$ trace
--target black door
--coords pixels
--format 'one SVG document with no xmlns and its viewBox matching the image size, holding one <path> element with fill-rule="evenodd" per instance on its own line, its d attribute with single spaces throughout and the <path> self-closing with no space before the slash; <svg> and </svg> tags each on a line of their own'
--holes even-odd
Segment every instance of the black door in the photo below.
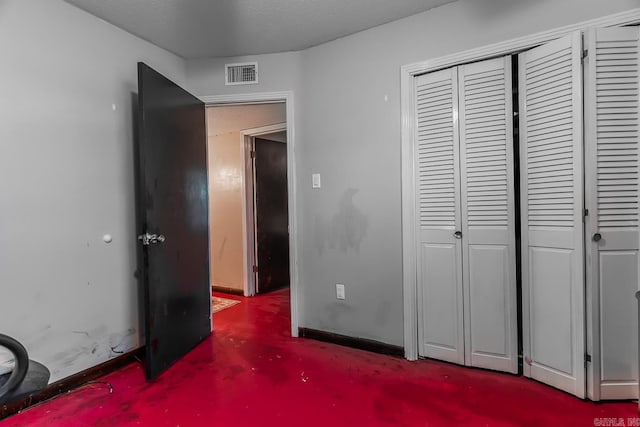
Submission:
<svg viewBox="0 0 640 427">
<path fill-rule="evenodd" d="M 288 222 L 287 159 L 286 144 L 263 139 L 255 138 L 256 209 L 257 261 L 258 266 L 257 293 L 262 293 L 279 288 L 289 286 L 289 245 Z"/>
<path fill-rule="evenodd" d="M 138 238 L 143 246 L 141 270 L 144 290 L 146 354 L 146 375 L 149 380 L 155 378 L 199 343 L 211 333 L 208 243 L 208 204 L 205 109 L 201 101 L 143 63 L 138 63 L 139 102 L 139 209 L 141 234 Z"/>
</svg>

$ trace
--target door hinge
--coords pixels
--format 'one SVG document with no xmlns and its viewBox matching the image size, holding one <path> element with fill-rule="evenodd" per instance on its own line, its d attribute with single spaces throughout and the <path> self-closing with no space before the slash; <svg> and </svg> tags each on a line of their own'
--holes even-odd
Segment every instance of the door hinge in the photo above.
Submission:
<svg viewBox="0 0 640 427">
<path fill-rule="evenodd" d="M 590 354 L 585 354 L 584 357 L 584 362 L 586 367 L 589 362 L 590 364 L 592 359 Z"/>
<path fill-rule="evenodd" d="M 589 215 L 589 211 L 588 209 L 584 209 L 584 214 L 583 212 L 584 217 L 590 216 Z"/>
<path fill-rule="evenodd" d="M 584 59 L 588 57 L 588 49 L 584 49 L 581 54 L 581 60 L 584 61 Z"/>
<path fill-rule="evenodd" d="M 256 265 L 255 264 L 252 268 L 253 273 L 258 273 L 258 266 Z"/>
<path fill-rule="evenodd" d="M 252 150 L 250 153 L 250 157 L 253 158 L 257 157 L 256 156 L 256 152 Z"/>
</svg>

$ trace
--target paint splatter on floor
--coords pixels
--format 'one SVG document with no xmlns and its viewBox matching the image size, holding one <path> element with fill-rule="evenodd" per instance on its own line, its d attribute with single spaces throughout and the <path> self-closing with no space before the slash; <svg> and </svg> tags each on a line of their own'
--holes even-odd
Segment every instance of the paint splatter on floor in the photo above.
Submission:
<svg viewBox="0 0 640 427">
<path fill-rule="evenodd" d="M 214 334 L 152 383 L 145 382 L 142 367 L 135 363 L 101 379 L 113 386 L 113 394 L 106 384 L 92 384 L 0 422 L 0 427 L 19 426 L 322 426 L 326 427 L 355 426 L 593 426 L 605 419 L 637 420 L 637 405 L 631 402 L 596 404 L 581 400 L 525 378 L 456 366 L 433 361 L 413 362 L 315 341 L 290 338 L 288 289 L 248 299 L 236 297 L 244 302 L 230 310 L 224 310 L 214 316 Z"/>
</svg>

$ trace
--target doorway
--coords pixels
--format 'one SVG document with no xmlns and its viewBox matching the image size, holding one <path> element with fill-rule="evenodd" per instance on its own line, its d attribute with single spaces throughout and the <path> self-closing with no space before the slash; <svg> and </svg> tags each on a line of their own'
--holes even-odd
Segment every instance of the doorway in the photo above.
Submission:
<svg viewBox="0 0 640 427">
<path fill-rule="evenodd" d="M 234 176 L 232 168 L 223 168 L 218 175 L 210 173 L 206 108 L 207 100 L 199 99 L 144 64 L 139 62 L 139 146 L 136 159 L 139 165 L 138 195 L 143 195 L 137 203 L 138 231 L 141 244 L 139 254 L 141 286 L 144 291 L 144 304 L 147 351 L 146 375 L 150 379 L 155 378 L 209 335 L 212 330 L 211 258 L 209 200 L 209 181 L 218 178 L 223 183 L 234 183 L 237 177 L 245 178 L 240 172 Z M 281 103 L 286 117 L 293 117 L 293 94 L 289 92 L 272 94 L 253 94 L 257 101 L 268 104 Z M 287 145 L 286 174 L 295 177 L 293 157 L 293 124 L 286 126 L 292 142 Z M 295 265 L 295 224 L 291 224 L 290 240 L 292 249 L 290 256 L 291 285 L 295 285 L 297 277 Z M 297 294 L 295 286 L 290 286 L 294 289 L 291 305 L 291 334 L 298 337 Z M 295 218 L 295 191 L 291 182 L 287 181 L 287 210 L 290 218 Z"/>
<path fill-rule="evenodd" d="M 277 289 L 290 288 L 289 179 L 287 108 L 286 101 L 272 102 L 208 104 L 207 109 L 207 136 L 210 200 L 210 257 L 212 290 L 216 292 L 215 298 L 250 297 Z"/>
<path fill-rule="evenodd" d="M 241 141 L 244 146 L 246 187 L 246 248 L 247 262 L 245 266 L 247 276 L 245 295 L 251 296 L 290 286 L 289 255 L 289 236 L 287 154 L 287 127 L 285 122 L 278 124 L 265 126 L 241 131 Z"/>
</svg>

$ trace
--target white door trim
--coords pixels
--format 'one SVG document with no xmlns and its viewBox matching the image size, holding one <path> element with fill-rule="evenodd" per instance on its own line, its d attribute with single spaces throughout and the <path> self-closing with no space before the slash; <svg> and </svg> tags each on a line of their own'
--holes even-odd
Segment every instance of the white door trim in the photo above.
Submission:
<svg viewBox="0 0 640 427">
<path fill-rule="evenodd" d="M 241 130 L 241 137 L 244 138 L 244 136 L 259 136 L 277 132 L 286 131 L 287 127 L 287 122 L 282 123 L 260 127 L 256 128 Z"/>
<path fill-rule="evenodd" d="M 243 256 L 244 270 L 244 296 L 254 296 L 256 292 L 255 274 L 253 272 L 253 266 L 256 265 L 256 232 L 255 213 L 254 209 L 255 203 L 255 176 L 251 154 L 254 149 L 254 138 L 260 136 L 287 130 L 287 122 L 278 124 L 243 130 L 240 131 L 240 142 L 243 149 L 244 172 L 243 198 L 243 211 L 245 214 L 243 222 L 243 238 L 247 245 Z"/>
<path fill-rule="evenodd" d="M 296 177 L 295 144 L 296 140 L 295 125 L 294 91 L 283 91 L 281 92 L 264 92 L 241 94 L 205 96 L 198 97 L 208 106 L 229 104 L 286 102 L 287 155 L 288 197 L 289 221 L 290 274 L 291 316 L 291 333 L 292 337 L 298 337 L 299 319 L 299 282 L 297 262 L 298 256 L 297 207 Z"/>
<path fill-rule="evenodd" d="M 401 66 L 401 117 L 402 129 L 401 148 L 402 170 L 402 227 L 404 318 L 404 341 L 405 357 L 409 360 L 416 360 L 418 356 L 418 322 L 416 265 L 415 203 L 414 138 L 414 123 L 415 109 L 413 89 L 413 79 L 418 75 L 444 68 L 498 56 L 513 54 L 555 39 L 577 30 L 584 30 L 590 27 L 603 27 L 636 24 L 640 22 L 640 7 L 627 11 L 518 38 L 428 60 Z"/>
</svg>

